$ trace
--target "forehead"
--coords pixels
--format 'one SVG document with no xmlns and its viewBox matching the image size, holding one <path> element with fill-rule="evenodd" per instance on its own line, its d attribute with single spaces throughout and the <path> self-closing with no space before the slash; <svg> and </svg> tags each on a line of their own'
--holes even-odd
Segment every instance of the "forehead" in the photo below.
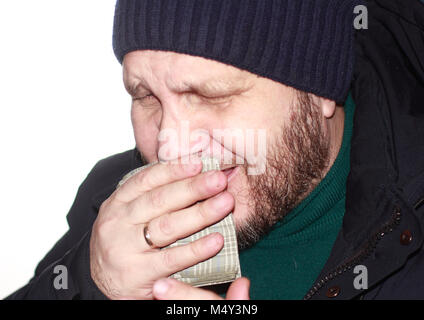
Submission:
<svg viewBox="0 0 424 320">
<path fill-rule="evenodd" d="M 140 50 L 128 53 L 123 59 L 124 80 L 131 81 L 135 79 L 141 81 L 158 80 L 167 82 L 170 86 L 185 83 L 198 82 L 206 82 L 210 80 L 219 80 L 222 84 L 235 82 L 243 83 L 256 77 L 249 72 L 220 62 L 204 58 L 179 53 L 162 51 Z"/>
</svg>

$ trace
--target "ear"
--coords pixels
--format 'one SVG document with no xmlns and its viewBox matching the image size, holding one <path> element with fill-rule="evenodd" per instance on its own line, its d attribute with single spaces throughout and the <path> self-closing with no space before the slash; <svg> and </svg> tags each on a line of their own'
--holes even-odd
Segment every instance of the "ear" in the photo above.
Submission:
<svg viewBox="0 0 424 320">
<path fill-rule="evenodd" d="M 327 98 L 320 97 L 316 97 L 318 100 L 318 105 L 321 106 L 323 116 L 328 119 L 333 117 L 334 114 L 336 109 L 336 105 L 335 101 L 327 99 Z"/>
</svg>

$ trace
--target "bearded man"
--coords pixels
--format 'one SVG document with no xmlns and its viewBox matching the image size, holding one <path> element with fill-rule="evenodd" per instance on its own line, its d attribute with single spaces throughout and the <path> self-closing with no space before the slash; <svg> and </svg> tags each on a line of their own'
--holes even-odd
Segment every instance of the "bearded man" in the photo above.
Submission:
<svg viewBox="0 0 424 320">
<path fill-rule="evenodd" d="M 367 1 L 369 26 L 367 30 L 354 30 L 355 7 L 361 3 L 354 0 L 168 0 L 119 0 L 116 6 L 113 41 L 115 53 L 123 68 L 125 86 L 132 98 L 131 116 L 137 148 L 100 160 L 82 184 L 68 217 L 70 229 L 39 264 L 34 277 L 28 285 L 11 295 L 10 299 L 221 299 L 333 299 L 424 298 L 424 274 L 423 229 L 424 219 L 424 122 L 423 118 L 424 80 L 424 9 L 421 1 Z M 223 234 L 213 233 L 182 246 L 168 246 L 222 220 L 233 213 L 242 276 L 222 292 L 222 287 L 198 288 L 167 277 L 215 256 L 224 246 Z M 199 153 L 204 156 L 230 154 L 230 162 L 221 162 L 221 170 L 201 173 L 202 165 L 194 160 Z M 66 266 L 70 280 L 68 290 L 58 290 L 53 286 L 56 265 Z M 245 139 L 242 147 L 232 143 L 234 129 L 244 133 L 265 131 L 266 139 Z M 190 133 L 201 131 L 209 139 L 191 139 L 179 144 L 187 123 Z M 117 189 L 118 182 L 129 172 L 146 164 L 150 166 L 132 176 Z M 260 150 L 259 161 L 245 150 Z M 176 133 L 173 142 L 162 137 L 168 132 Z M 251 174 L 252 170 L 262 161 L 264 170 Z M 359 272 L 367 274 L 358 281 Z"/>
</svg>

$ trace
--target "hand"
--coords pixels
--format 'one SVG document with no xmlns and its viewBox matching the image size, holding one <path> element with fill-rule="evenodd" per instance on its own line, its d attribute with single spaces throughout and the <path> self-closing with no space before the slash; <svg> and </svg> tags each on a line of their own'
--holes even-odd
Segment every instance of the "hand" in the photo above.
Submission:
<svg viewBox="0 0 424 320">
<path fill-rule="evenodd" d="M 213 292 L 203 289 L 193 287 L 174 279 L 161 279 L 155 282 L 153 290 L 153 294 L 156 299 L 163 300 L 223 300 L 223 298 Z M 249 300 L 249 294 L 250 282 L 247 278 L 243 277 L 234 281 L 230 286 L 227 292 L 226 297 L 227 300 Z"/>
<path fill-rule="evenodd" d="M 118 189 L 101 205 L 98 216 L 93 226 L 90 242 L 90 269 L 93 280 L 101 291 L 111 299 L 153 299 L 153 282 L 208 259 L 216 254 L 223 248 L 223 237 L 218 233 L 212 234 L 186 245 L 158 250 L 221 220 L 232 211 L 234 204 L 234 197 L 224 190 L 227 185 L 227 177 L 221 171 L 213 171 L 200 174 L 202 164 L 175 165 L 159 163 L 143 170 L 131 178 Z M 144 228 L 147 224 L 154 247 L 148 245 L 144 237 Z"/>
</svg>

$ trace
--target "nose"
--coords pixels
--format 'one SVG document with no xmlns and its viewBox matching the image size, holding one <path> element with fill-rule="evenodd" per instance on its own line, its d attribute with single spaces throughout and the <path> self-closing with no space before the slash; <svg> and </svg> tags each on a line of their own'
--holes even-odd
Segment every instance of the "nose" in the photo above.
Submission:
<svg viewBox="0 0 424 320">
<path fill-rule="evenodd" d="M 233 139 L 227 137 L 228 133 L 218 133 L 220 124 L 218 119 L 214 119 L 213 114 L 195 106 L 185 105 L 185 101 L 177 96 L 170 96 L 168 100 L 162 99 L 162 116 L 159 124 L 158 145 L 158 160 L 166 162 L 173 161 L 178 162 L 182 159 L 192 161 L 200 156 L 204 156 L 217 158 L 221 163 L 228 164 L 242 161 L 242 158 L 233 152 L 232 143 L 227 143 Z"/>
<path fill-rule="evenodd" d="M 209 132 L 205 125 L 205 123 L 199 113 L 195 114 L 191 112 L 187 112 L 189 106 L 182 106 L 180 102 L 174 100 L 174 104 L 162 102 L 162 115 L 159 128 L 158 141 L 158 159 L 161 161 L 172 161 L 192 156 L 203 152 L 209 148 L 210 142 L 210 137 Z"/>
<path fill-rule="evenodd" d="M 216 159 L 222 164 L 229 165 L 227 164 L 243 163 L 240 157 L 233 153 L 231 149 L 227 149 L 222 143 L 221 139 L 218 139 L 213 135 L 214 131 L 210 126 L 206 127 L 199 126 L 197 122 L 186 120 L 174 121 L 171 122 L 165 121 L 168 125 L 166 126 L 163 125 L 158 136 L 159 143 L 158 154 L 158 159 L 165 162 L 174 161 L 177 163 L 183 162 L 195 161 L 202 157 L 212 157 Z M 174 125 L 169 125 L 170 123 Z"/>
</svg>

